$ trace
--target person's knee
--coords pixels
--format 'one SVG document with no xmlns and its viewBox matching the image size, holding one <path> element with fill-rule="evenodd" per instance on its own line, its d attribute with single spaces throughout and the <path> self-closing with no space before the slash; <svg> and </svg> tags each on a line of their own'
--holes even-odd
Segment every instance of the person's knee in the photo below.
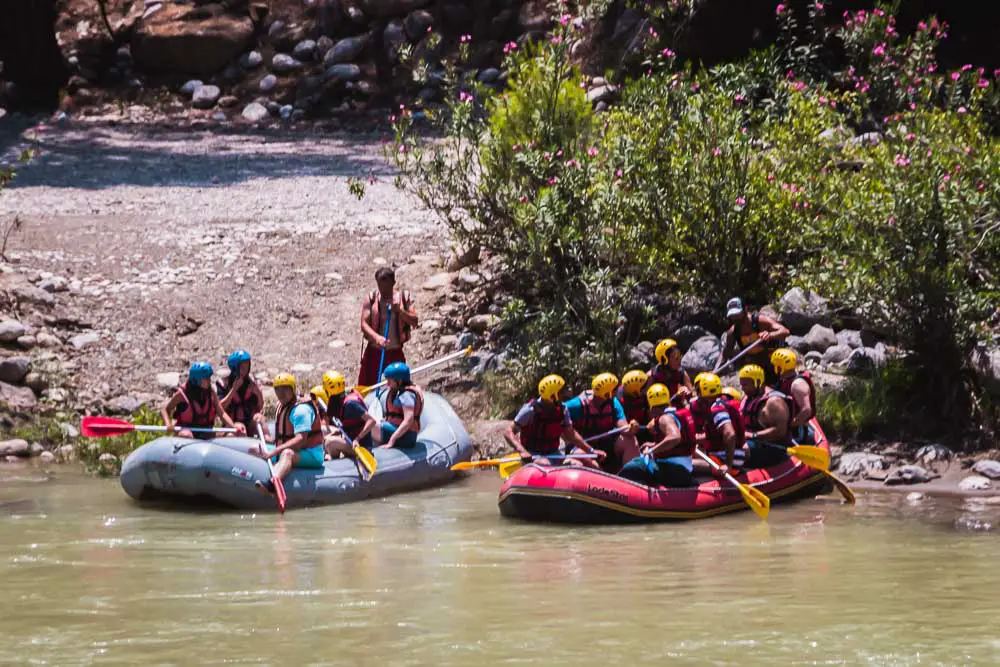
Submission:
<svg viewBox="0 0 1000 667">
<path fill-rule="evenodd" d="M 194 438 L 194 433 L 190 430 L 185 428 L 177 431 L 177 436 L 184 438 Z"/>
<path fill-rule="evenodd" d="M 549 459 L 544 457 L 536 457 L 532 462 L 537 465 L 542 466 L 552 466 L 553 462 Z"/>
<path fill-rule="evenodd" d="M 279 461 L 294 462 L 296 457 L 296 453 L 290 449 L 286 449 L 281 452 L 279 459 Z"/>
</svg>

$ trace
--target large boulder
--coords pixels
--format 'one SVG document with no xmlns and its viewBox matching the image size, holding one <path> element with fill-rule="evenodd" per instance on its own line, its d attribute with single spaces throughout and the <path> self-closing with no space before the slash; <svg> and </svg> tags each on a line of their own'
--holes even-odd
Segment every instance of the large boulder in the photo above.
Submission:
<svg viewBox="0 0 1000 667">
<path fill-rule="evenodd" d="M 721 345 L 719 339 L 711 335 L 697 339 L 689 348 L 682 359 L 682 368 L 692 375 L 701 372 L 710 371 L 714 368 L 721 353 Z"/>
<path fill-rule="evenodd" d="M 431 3 L 431 0 L 361 0 L 360 5 L 361 9 L 367 16 L 379 18 L 384 18 L 395 17 L 405 15 L 415 10 L 424 8 Z"/>
<path fill-rule="evenodd" d="M 830 318 L 830 313 L 827 300 L 812 291 L 806 291 L 796 286 L 784 294 L 778 304 L 780 322 L 788 328 L 792 334 L 805 335 L 815 324 L 829 324 Z"/>
<path fill-rule="evenodd" d="M 0 408 L 5 408 L 13 412 L 24 413 L 31 411 L 37 406 L 37 400 L 34 393 L 30 387 L 20 387 L 0 382 Z"/>
<path fill-rule="evenodd" d="M 4 382 L 12 384 L 20 384 L 28 374 L 30 367 L 30 359 L 26 357 L 11 357 L 13 358 L 0 359 L 0 382 Z"/>
<path fill-rule="evenodd" d="M 236 16 L 225 14 L 221 5 L 202 5 L 164 4 L 161 8 L 142 20 L 135 33 L 132 45 L 135 62 L 141 69 L 175 73 L 212 74 L 222 69 L 247 49 L 253 37 L 253 25 L 248 16 Z"/>
<path fill-rule="evenodd" d="M 978 474 L 993 480 L 1000 479 L 1000 462 L 986 459 L 976 462 L 971 469 Z"/>
<path fill-rule="evenodd" d="M 12 343 L 27 333 L 27 327 L 19 321 L 13 320 L 4 320 L 0 322 L 0 342 L 7 343 Z"/>
<path fill-rule="evenodd" d="M 794 334 L 786 337 L 784 345 L 794 350 L 801 355 L 803 355 L 810 351 L 804 337 L 795 335 Z"/>
<path fill-rule="evenodd" d="M 674 339 L 682 350 L 686 349 L 697 340 L 703 337 L 713 335 L 708 330 L 700 326 L 691 324 L 687 324 L 680 327 L 672 333 L 670 337 Z"/>
<path fill-rule="evenodd" d="M 1000 346 L 988 349 L 984 348 L 977 349 L 973 355 L 973 364 L 977 371 L 985 381 L 995 389 L 1000 391 Z"/>
<path fill-rule="evenodd" d="M 872 348 L 868 347 L 859 348 L 852 351 L 848 360 L 846 370 L 848 374 L 857 375 L 866 375 L 872 373 L 876 368 L 880 368 L 884 366 L 886 362 L 885 347 L 880 342 L 876 347 Z"/>
<path fill-rule="evenodd" d="M 814 324 L 803 338 L 808 349 L 817 351 L 824 352 L 829 348 L 839 344 L 835 332 L 831 329 L 818 324 Z"/>
<path fill-rule="evenodd" d="M 852 352 L 851 348 L 846 345 L 838 344 L 828 348 L 823 353 L 822 358 L 823 364 L 837 364 L 846 361 L 850 356 Z"/>
<path fill-rule="evenodd" d="M 343 39 L 337 42 L 325 55 L 323 61 L 325 65 L 330 66 L 340 63 L 347 63 L 356 59 L 364 49 L 367 43 L 367 37 L 363 36 L 356 36 Z"/>
<path fill-rule="evenodd" d="M 841 456 L 839 467 L 839 472 L 846 477 L 852 477 L 865 476 L 872 472 L 887 470 L 889 466 L 885 458 L 880 455 L 866 452 L 851 452 L 845 453 Z"/>
<path fill-rule="evenodd" d="M 836 337 L 840 345 L 846 345 L 853 349 L 862 348 L 864 344 L 861 331 L 856 330 L 844 329 L 836 333 Z"/>
</svg>

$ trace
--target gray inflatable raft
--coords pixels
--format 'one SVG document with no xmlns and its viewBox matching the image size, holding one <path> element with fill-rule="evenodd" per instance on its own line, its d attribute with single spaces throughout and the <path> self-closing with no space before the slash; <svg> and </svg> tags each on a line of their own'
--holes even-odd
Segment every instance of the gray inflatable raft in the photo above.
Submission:
<svg viewBox="0 0 1000 667">
<path fill-rule="evenodd" d="M 268 467 L 263 459 L 246 452 L 259 441 L 251 438 L 220 438 L 213 440 L 195 440 L 173 437 L 162 437 L 135 450 L 122 465 L 120 481 L 127 494 L 138 501 L 173 501 L 185 504 L 220 505 L 244 509 L 265 510 L 276 509 L 275 500 L 254 487 L 254 481 L 269 479 Z M 376 449 L 377 471 L 373 478 L 364 482 L 353 459 L 328 460 L 323 469 L 294 469 L 284 480 L 288 508 L 350 502 L 443 484 L 457 477 L 449 468 L 457 462 L 470 460 L 473 452 L 469 436 L 451 406 L 441 395 L 426 392 L 426 403 L 421 417 L 422 429 L 413 449 Z M 382 415 L 382 402 L 372 395 L 367 398 L 370 413 L 378 420 Z"/>
</svg>

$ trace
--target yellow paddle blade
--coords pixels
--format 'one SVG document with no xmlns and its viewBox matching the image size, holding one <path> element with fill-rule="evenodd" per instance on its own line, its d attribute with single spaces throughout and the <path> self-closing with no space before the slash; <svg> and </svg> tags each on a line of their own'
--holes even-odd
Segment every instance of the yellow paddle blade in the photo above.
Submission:
<svg viewBox="0 0 1000 667">
<path fill-rule="evenodd" d="M 796 458 L 809 467 L 818 470 L 825 471 L 829 471 L 830 459 L 829 452 L 821 447 L 802 445 L 797 445 L 787 449 L 788 454 Z"/>
<path fill-rule="evenodd" d="M 514 473 L 521 468 L 525 464 L 519 459 L 508 461 L 499 465 L 499 473 L 502 479 L 507 479 Z"/>
<path fill-rule="evenodd" d="M 847 504 L 854 505 L 856 501 L 855 495 L 846 483 L 841 480 L 828 470 L 822 470 L 822 472 L 829 477 L 843 497 Z"/>
<path fill-rule="evenodd" d="M 506 458 L 497 458 L 474 461 L 460 462 L 453 465 L 449 470 L 456 471 L 462 471 L 482 467 L 488 467 L 500 465 L 507 462 L 519 460 L 519 458 L 514 458 L 508 457 Z"/>
<path fill-rule="evenodd" d="M 374 456 L 370 451 L 363 447 L 356 445 L 354 447 L 354 453 L 365 469 L 370 477 L 374 475 L 377 469 L 377 462 Z"/>
<path fill-rule="evenodd" d="M 353 389 L 357 391 L 363 396 L 367 395 L 371 390 L 371 386 L 357 385 Z"/>
<path fill-rule="evenodd" d="M 738 488 L 744 500 L 749 506 L 761 519 L 766 520 L 769 513 L 770 505 L 770 500 L 768 496 L 754 487 L 743 484 L 738 484 Z"/>
</svg>

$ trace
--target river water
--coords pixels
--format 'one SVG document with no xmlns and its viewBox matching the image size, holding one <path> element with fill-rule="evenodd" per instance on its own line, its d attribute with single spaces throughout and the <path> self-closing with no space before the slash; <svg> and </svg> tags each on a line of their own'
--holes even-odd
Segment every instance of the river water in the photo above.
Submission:
<svg viewBox="0 0 1000 667">
<path fill-rule="evenodd" d="M 0 471 L 0 572 L 5 604 L 0 616 L 0 664 L 209 664 L 332 665 L 574 665 L 1000 665 L 1000 539 L 982 528 L 999 521 L 1000 508 L 949 499 L 927 499 L 917 509 L 899 495 L 861 495 L 854 509 L 828 499 L 775 507 L 766 526 L 750 512 L 691 523 L 632 527 L 575 527 L 532 525 L 501 519 L 496 507 L 497 475 L 482 472 L 446 488 L 350 505 L 276 514 L 168 512 L 134 505 L 113 480 L 90 479 L 67 469 L 48 474 L 30 468 Z"/>
</svg>

